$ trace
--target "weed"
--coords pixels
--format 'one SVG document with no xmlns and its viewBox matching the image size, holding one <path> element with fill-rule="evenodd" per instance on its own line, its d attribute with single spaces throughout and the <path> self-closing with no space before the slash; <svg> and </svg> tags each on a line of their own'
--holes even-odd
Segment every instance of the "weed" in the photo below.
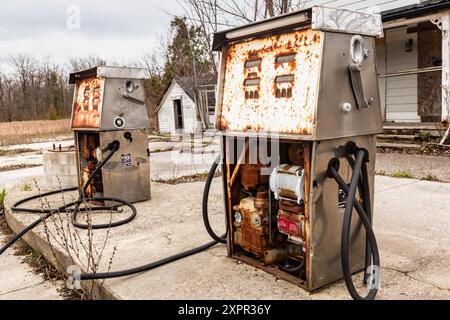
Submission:
<svg viewBox="0 0 450 320">
<path fill-rule="evenodd" d="M 207 172 L 202 172 L 204 173 L 199 173 L 191 175 L 183 176 L 178 178 L 164 179 L 154 179 L 152 180 L 153 182 L 166 184 L 175 185 L 185 183 L 190 183 L 195 182 L 206 181 L 207 178 L 209 173 Z M 213 177 L 217 177 L 221 176 L 221 174 L 218 170 Z"/>
<path fill-rule="evenodd" d="M 20 188 L 21 191 L 32 191 L 33 187 L 32 189 L 32 184 L 28 182 L 26 183 L 24 183 Z"/>
<path fill-rule="evenodd" d="M 5 202 L 6 194 L 6 188 L 2 188 L 4 189 L 1 189 L 0 194 L 0 207 L 3 207 Z"/>
<path fill-rule="evenodd" d="M 414 177 L 414 175 L 409 171 L 395 170 L 391 175 L 392 177 L 397 178 L 404 178 L 413 179 Z"/>
<path fill-rule="evenodd" d="M 421 180 L 430 181 L 432 181 L 439 182 L 440 180 L 437 176 L 430 174 L 427 175 L 421 178 Z"/>
</svg>

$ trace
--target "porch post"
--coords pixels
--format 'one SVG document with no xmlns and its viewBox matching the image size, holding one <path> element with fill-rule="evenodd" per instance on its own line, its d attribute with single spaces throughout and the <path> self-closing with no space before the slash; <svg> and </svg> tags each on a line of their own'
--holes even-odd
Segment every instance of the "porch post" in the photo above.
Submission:
<svg viewBox="0 0 450 320">
<path fill-rule="evenodd" d="M 440 24 L 438 24 L 442 32 L 442 121 L 449 121 L 450 111 L 450 99 L 449 95 L 450 81 L 450 33 L 450 11 L 445 12 L 441 18 Z"/>
</svg>

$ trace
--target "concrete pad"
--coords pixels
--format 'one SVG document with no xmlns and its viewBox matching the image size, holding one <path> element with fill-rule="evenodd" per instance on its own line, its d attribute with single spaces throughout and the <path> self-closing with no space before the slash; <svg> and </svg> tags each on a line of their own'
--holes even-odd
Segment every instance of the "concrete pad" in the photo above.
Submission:
<svg viewBox="0 0 450 320">
<path fill-rule="evenodd" d="M 450 185 L 440 183 L 377 177 L 376 182 L 375 217 L 375 230 L 380 248 L 382 267 L 382 287 L 378 299 L 450 299 L 450 270 L 448 266 L 450 255 L 450 214 L 448 214 Z M 311 294 L 300 288 L 249 266 L 237 262 L 227 257 L 225 246 L 219 245 L 205 252 L 141 274 L 104 281 L 103 290 L 96 298 L 139 299 L 350 299 L 342 280 Z M 110 268 L 114 271 L 139 266 L 211 241 L 201 221 L 201 200 L 204 183 L 199 182 L 179 185 L 152 184 L 152 201 L 137 204 L 138 216 L 131 224 L 109 230 L 95 230 L 92 242 L 99 248 L 107 237 L 107 243 L 100 266 L 100 271 L 106 271 L 115 246 L 117 250 Z M 224 229 L 221 179 L 216 179 L 212 187 L 210 201 L 211 220 L 218 233 Z M 8 215 L 8 222 L 17 230 L 37 218 L 23 214 Z M 42 226 L 32 233 L 41 240 L 31 243 L 49 254 L 45 247 L 45 233 Z M 8 198 L 8 204 L 25 195 L 21 192 L 13 191 Z M 108 222 L 109 212 L 95 218 Z M 81 240 L 86 242 L 86 232 L 79 231 Z M 361 274 L 354 277 L 361 288 Z M 54 226 L 49 222 L 49 230 L 54 231 Z M 52 241 L 54 248 L 61 248 Z"/>
</svg>

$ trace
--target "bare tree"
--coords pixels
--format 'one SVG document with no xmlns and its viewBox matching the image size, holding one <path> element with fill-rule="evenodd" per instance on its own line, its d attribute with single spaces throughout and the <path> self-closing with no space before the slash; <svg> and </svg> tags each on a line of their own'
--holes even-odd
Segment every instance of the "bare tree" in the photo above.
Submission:
<svg viewBox="0 0 450 320">
<path fill-rule="evenodd" d="M 42 119 L 55 119 L 67 117 L 70 113 L 70 88 L 68 84 L 67 72 L 60 66 L 52 62 L 50 58 L 45 58 L 38 60 L 32 56 L 27 54 L 10 55 L 6 60 L 9 72 L 0 69 L 0 121 L 12 121 Z"/>
<path fill-rule="evenodd" d="M 107 64 L 106 60 L 105 60 L 100 57 L 96 55 L 89 55 L 85 57 L 78 57 L 69 59 L 69 63 L 73 72 L 91 68 L 98 66 L 106 65 Z"/>
</svg>

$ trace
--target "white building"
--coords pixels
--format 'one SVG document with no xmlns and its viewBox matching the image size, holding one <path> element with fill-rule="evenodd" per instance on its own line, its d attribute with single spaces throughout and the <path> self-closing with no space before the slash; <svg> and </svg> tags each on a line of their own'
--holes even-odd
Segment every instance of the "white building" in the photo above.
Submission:
<svg viewBox="0 0 450 320">
<path fill-rule="evenodd" d="M 429 1 L 411 0 L 396 0 L 392 1 L 382 0 L 308 0 L 305 4 L 304 8 L 316 5 L 323 5 L 361 11 L 381 12 L 385 31 L 385 38 L 377 40 L 377 51 L 379 80 L 382 103 L 382 111 L 385 122 L 424 123 L 437 124 L 448 119 L 450 102 L 448 95 L 450 68 L 450 21 L 450 0 L 433 0 Z"/>
<path fill-rule="evenodd" d="M 214 124 L 215 119 L 214 115 L 215 101 L 215 80 L 198 80 L 199 85 L 198 90 L 193 90 L 190 79 L 186 78 L 173 78 L 158 105 L 157 111 L 158 115 L 159 129 L 160 133 L 181 134 L 198 133 Z M 201 111 L 204 108 L 208 110 L 204 112 L 208 115 L 207 119 L 202 118 Z"/>
</svg>

